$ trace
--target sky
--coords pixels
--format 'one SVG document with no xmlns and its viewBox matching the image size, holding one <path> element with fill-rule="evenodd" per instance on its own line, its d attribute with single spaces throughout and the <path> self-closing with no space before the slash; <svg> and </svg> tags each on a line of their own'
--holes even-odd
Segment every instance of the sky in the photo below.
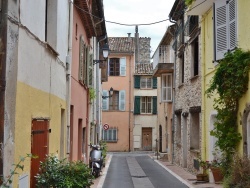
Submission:
<svg viewBox="0 0 250 188">
<path fill-rule="evenodd" d="M 115 22 L 123 24 L 147 24 L 156 22 L 168 19 L 169 14 L 175 1 L 176 0 L 154 0 L 156 1 L 150 0 L 103 0 L 104 7 L 104 11 L 106 23 L 106 28 L 108 37 L 126 37 L 129 35 L 126 33 L 131 33 L 131 36 L 134 37 L 135 30 L 135 26 L 126 26 L 107 22 Z M 138 28 L 139 37 L 151 37 L 151 57 L 157 48 L 161 40 L 164 35 L 167 28 L 171 24 L 168 20 L 160 23 L 150 25 L 142 26 L 139 25 Z"/>
</svg>

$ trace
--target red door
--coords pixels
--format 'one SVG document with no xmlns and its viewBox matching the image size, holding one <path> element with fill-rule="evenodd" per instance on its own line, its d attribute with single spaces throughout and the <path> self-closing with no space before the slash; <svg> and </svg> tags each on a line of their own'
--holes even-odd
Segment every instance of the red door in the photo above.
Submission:
<svg viewBox="0 0 250 188">
<path fill-rule="evenodd" d="M 38 173 L 40 164 L 40 161 L 44 162 L 46 155 L 47 155 L 49 150 L 48 146 L 49 130 L 49 121 L 47 120 L 41 120 L 35 119 L 37 120 L 32 120 L 32 128 L 31 149 L 31 153 L 38 156 L 39 157 L 35 159 L 31 159 L 31 171 L 30 182 L 31 188 L 35 188 L 36 186 L 35 187 L 36 182 L 34 176 Z"/>
</svg>

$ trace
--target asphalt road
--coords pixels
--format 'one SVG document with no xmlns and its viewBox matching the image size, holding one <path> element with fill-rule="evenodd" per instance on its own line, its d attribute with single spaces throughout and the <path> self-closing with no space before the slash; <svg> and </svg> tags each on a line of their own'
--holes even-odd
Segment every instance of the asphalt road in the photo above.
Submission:
<svg viewBox="0 0 250 188">
<path fill-rule="evenodd" d="M 119 153 L 114 153 L 107 173 L 106 178 L 102 187 L 105 188 L 189 188 L 181 182 L 157 163 L 152 160 L 147 154 L 141 154 Z"/>
</svg>

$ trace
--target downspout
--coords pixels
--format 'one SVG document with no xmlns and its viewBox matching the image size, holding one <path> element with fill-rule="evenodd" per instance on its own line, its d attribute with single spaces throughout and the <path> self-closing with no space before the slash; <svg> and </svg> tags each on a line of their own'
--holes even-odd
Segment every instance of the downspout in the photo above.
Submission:
<svg viewBox="0 0 250 188">
<path fill-rule="evenodd" d="M 7 34 L 7 13 L 8 1 L 0 1 L 2 2 L 0 14 L 1 21 L 0 28 L 0 35 L 1 43 L 2 45 L 0 50 L 1 54 L 0 59 L 0 150 L 2 151 L 0 154 L 0 179 L 3 175 L 3 157 L 4 133 L 4 120 L 5 114 L 4 116 L 5 106 L 5 100 L 6 80 L 6 54 Z"/>
<path fill-rule="evenodd" d="M 175 126 L 175 96 L 176 80 L 176 49 L 174 49 L 174 67 L 173 78 L 174 76 L 173 81 L 173 95 L 172 110 L 172 158 L 171 162 L 173 165 L 174 161 L 174 142 Z M 171 18 L 169 18 L 169 21 L 172 23 L 176 24 L 176 22 L 171 20 Z"/>
<path fill-rule="evenodd" d="M 69 17 L 68 36 L 68 53 L 66 57 L 66 80 L 67 78 L 66 85 L 66 89 L 67 93 L 66 96 L 67 114 L 67 147 L 66 151 L 69 158 L 70 156 L 70 135 L 70 110 L 71 92 L 71 73 L 72 55 L 72 37 L 73 19 L 73 0 L 70 0 L 69 3 Z"/>
<path fill-rule="evenodd" d="M 130 64 L 129 69 L 129 76 L 130 74 L 129 79 L 129 153 L 131 150 L 131 143 L 130 145 L 131 139 L 131 94 L 132 96 L 131 92 L 132 92 L 131 84 L 132 86 L 131 81 L 132 73 L 131 69 L 132 71 L 131 65 L 132 67 L 131 62 L 131 56 L 130 54 L 130 58 L 129 60 Z"/>
</svg>

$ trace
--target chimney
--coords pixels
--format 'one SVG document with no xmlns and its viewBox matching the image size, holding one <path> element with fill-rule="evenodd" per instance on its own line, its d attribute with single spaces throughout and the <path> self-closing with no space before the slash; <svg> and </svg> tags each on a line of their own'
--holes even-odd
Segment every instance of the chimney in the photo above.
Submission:
<svg viewBox="0 0 250 188">
<path fill-rule="evenodd" d="M 138 25 L 136 25 L 135 28 L 135 64 L 139 63 L 139 36 L 138 29 Z"/>
<path fill-rule="evenodd" d="M 131 40 L 131 33 L 127 33 L 128 35 L 128 41 L 130 44 Z"/>
</svg>

